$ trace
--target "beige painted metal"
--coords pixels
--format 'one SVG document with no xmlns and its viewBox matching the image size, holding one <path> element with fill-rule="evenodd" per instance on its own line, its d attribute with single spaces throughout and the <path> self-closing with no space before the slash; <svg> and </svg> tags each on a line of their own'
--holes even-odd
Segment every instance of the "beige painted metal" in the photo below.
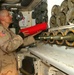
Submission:
<svg viewBox="0 0 74 75">
<path fill-rule="evenodd" d="M 28 6 L 23 9 L 28 11 L 29 9 L 29 11 L 34 9 L 41 1 L 42 0 L 33 0 L 33 2 Z"/>
<path fill-rule="evenodd" d="M 12 4 L 8 3 L 3 3 L 2 6 L 7 6 L 11 8 L 19 8 L 20 10 L 29 11 L 33 10 L 41 1 L 42 0 L 33 0 L 32 4 L 31 2 L 30 5 L 26 7 L 27 6 L 21 6 L 21 3 L 16 3 Z"/>
<path fill-rule="evenodd" d="M 42 42 L 41 44 L 39 43 L 37 47 L 33 48 L 31 48 L 29 49 L 31 53 L 38 57 L 43 61 L 46 63 L 46 62 L 56 67 L 66 73 L 70 75 L 74 75 L 74 62 L 73 58 L 74 54 L 74 50 L 72 49 L 68 49 L 66 50 L 65 46 L 57 46 L 55 45 L 51 46 L 47 44 L 44 45 Z M 71 60 L 71 61 L 70 62 L 70 60 Z"/>
<path fill-rule="evenodd" d="M 31 13 L 33 12 L 29 11 L 21 11 L 23 15 L 23 19 L 19 22 L 19 24 L 21 28 L 25 28 L 31 26 L 32 26 L 32 20 Z"/>
<path fill-rule="evenodd" d="M 20 1 L 21 0 L 5 0 L 6 3 L 16 3 Z"/>
<path fill-rule="evenodd" d="M 66 74 L 65 74 L 59 70 L 55 68 L 52 66 L 49 68 L 49 75 L 68 75 Z"/>
</svg>

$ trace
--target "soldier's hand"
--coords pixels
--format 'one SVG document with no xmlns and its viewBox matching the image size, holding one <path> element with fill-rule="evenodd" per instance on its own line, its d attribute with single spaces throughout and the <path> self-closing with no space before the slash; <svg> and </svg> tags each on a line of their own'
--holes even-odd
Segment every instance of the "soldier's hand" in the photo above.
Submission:
<svg viewBox="0 0 74 75">
<path fill-rule="evenodd" d="M 24 39 L 24 46 L 26 46 L 32 44 L 36 42 L 34 38 L 34 36 L 40 33 L 41 31 L 38 32 L 25 38 Z"/>
<path fill-rule="evenodd" d="M 21 32 L 17 35 L 20 35 L 24 40 L 25 37 L 23 33 Z"/>
</svg>

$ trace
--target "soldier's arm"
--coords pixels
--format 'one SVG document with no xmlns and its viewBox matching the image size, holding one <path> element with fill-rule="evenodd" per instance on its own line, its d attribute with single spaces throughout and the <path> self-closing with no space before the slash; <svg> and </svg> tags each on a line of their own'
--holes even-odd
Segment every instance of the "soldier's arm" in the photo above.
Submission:
<svg viewBox="0 0 74 75">
<path fill-rule="evenodd" d="M 0 46 L 1 49 L 6 52 L 11 52 L 16 50 L 17 48 L 23 44 L 23 38 L 22 40 L 21 36 L 17 35 L 12 39 L 10 39 L 5 42 L 2 44 Z"/>
</svg>

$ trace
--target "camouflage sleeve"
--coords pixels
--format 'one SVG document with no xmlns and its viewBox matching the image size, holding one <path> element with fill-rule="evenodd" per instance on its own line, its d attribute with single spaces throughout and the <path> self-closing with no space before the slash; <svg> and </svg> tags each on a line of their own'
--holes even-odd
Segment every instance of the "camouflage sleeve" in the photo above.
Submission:
<svg viewBox="0 0 74 75">
<path fill-rule="evenodd" d="M 14 38 L 9 40 L 5 42 L 1 45 L 1 49 L 6 52 L 11 52 L 16 50 L 19 46 L 23 44 L 23 39 L 18 35 L 17 34 Z"/>
</svg>

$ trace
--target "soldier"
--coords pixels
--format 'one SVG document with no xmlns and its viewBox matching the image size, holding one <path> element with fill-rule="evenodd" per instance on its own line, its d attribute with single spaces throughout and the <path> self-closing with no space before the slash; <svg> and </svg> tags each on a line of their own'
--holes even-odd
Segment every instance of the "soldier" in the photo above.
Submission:
<svg viewBox="0 0 74 75">
<path fill-rule="evenodd" d="M 8 11 L 4 9 L 5 10 L 0 10 L 0 75 L 18 75 L 17 60 L 16 54 L 15 50 L 20 46 L 23 44 L 25 46 L 27 46 L 31 44 L 35 43 L 35 41 L 34 36 L 41 32 L 42 30 L 43 29 L 43 30 L 47 28 L 47 24 L 46 23 L 42 23 L 44 24 L 44 28 L 43 26 L 41 30 L 40 28 L 40 30 L 36 32 L 32 35 L 28 36 L 29 35 L 27 34 L 25 34 L 21 32 L 20 31 L 19 35 L 14 34 L 9 28 L 9 26 L 12 22 L 12 17 L 9 12 L 10 11 Z M 27 36 L 26 38 L 23 37 Z"/>
<path fill-rule="evenodd" d="M 14 34 L 8 27 L 9 27 L 9 26 L 12 22 L 12 17 L 9 12 L 10 11 L 8 11 L 4 9 L 5 10 L 1 10 L 0 13 L 0 75 L 18 75 L 17 64 L 17 60 L 15 50 L 20 46 L 23 44 L 23 38 L 19 35 Z"/>
</svg>

